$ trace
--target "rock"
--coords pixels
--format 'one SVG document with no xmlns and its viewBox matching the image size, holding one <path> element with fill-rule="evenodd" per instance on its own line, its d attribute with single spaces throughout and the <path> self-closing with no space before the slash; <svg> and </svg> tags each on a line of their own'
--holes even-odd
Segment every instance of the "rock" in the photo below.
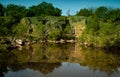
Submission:
<svg viewBox="0 0 120 77">
<path fill-rule="evenodd" d="M 89 45 L 88 42 L 84 42 L 84 45 L 87 46 Z"/>
<path fill-rule="evenodd" d="M 15 43 L 21 45 L 23 44 L 23 41 L 19 39 L 17 39 L 16 38 Z"/>
<path fill-rule="evenodd" d="M 69 43 L 74 43 L 76 41 L 72 39 L 70 40 L 65 41 Z"/>
<path fill-rule="evenodd" d="M 60 42 L 61 43 L 65 43 L 65 40 L 61 39 Z"/>
</svg>

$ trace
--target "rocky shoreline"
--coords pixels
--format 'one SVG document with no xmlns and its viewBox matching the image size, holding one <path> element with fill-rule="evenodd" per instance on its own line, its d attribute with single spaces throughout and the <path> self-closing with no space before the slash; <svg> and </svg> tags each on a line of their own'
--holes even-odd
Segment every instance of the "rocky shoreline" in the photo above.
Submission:
<svg viewBox="0 0 120 77">
<path fill-rule="evenodd" d="M 33 40 L 31 41 L 19 39 L 14 38 L 10 39 L 12 38 L 8 38 L 4 39 L 0 39 L 0 44 L 6 45 L 6 49 L 10 50 L 15 49 L 22 49 L 23 46 L 31 45 L 37 43 L 74 43 L 77 41 L 72 39 L 71 40 L 67 40 L 61 39 L 56 41 L 54 40 L 36 40 L 38 41 Z"/>
</svg>

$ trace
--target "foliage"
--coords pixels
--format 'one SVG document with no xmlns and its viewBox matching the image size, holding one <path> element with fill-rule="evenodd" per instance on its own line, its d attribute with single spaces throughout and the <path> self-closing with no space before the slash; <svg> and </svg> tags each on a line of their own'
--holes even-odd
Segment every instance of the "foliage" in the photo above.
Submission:
<svg viewBox="0 0 120 77">
<path fill-rule="evenodd" d="M 13 31 L 13 35 L 14 33 L 15 37 L 20 37 L 18 36 L 23 37 L 25 36 L 27 32 L 27 28 L 29 28 L 25 25 L 20 23 L 18 25 L 14 27 Z"/>
<path fill-rule="evenodd" d="M 11 34 L 12 29 L 14 21 L 14 19 L 9 17 L 0 17 L 0 34 L 1 36 L 5 36 Z"/>
<path fill-rule="evenodd" d="M 32 16 L 39 16 L 43 15 L 52 16 L 60 16 L 61 14 L 61 10 L 59 8 L 55 8 L 51 3 L 43 2 L 42 3 L 38 4 L 40 5 L 34 6 L 29 7 L 27 14 L 27 15 L 31 17 Z"/>
<path fill-rule="evenodd" d="M 39 16 L 43 15 L 50 16 L 61 16 L 61 9 L 54 7 L 51 3 L 43 2 L 39 4 L 35 6 L 35 5 L 32 6 L 27 9 L 25 6 L 18 5 L 12 4 L 8 4 L 7 7 L 4 7 L 1 3 L 0 6 L 0 16 L 4 16 L 4 15 L 12 17 L 16 19 L 18 19 L 18 22 L 21 18 L 26 17 Z"/>
<path fill-rule="evenodd" d="M 6 11 L 6 16 L 9 16 L 14 18 L 18 20 L 18 22 L 21 18 L 26 16 L 26 7 L 24 6 L 17 5 L 13 4 L 9 4 L 8 6 L 7 4 Z"/>
<path fill-rule="evenodd" d="M 4 16 L 5 9 L 1 3 L 0 4 L 0 16 Z"/>
<path fill-rule="evenodd" d="M 45 27 L 46 26 L 41 23 L 38 23 L 38 25 L 34 26 L 34 30 L 32 34 L 32 36 L 38 38 L 40 40 L 46 40 L 48 35 L 48 33 L 47 33 L 49 29 L 48 28 L 47 26 Z"/>
<path fill-rule="evenodd" d="M 69 20 L 68 18 L 63 16 L 64 17 L 60 16 L 62 17 L 48 16 L 41 16 L 37 17 L 27 17 L 20 20 L 22 21 L 13 28 L 13 32 L 14 36 L 16 36 L 18 38 L 28 38 L 32 40 L 39 40 L 44 41 L 50 39 L 48 40 L 53 40 L 56 41 L 54 40 L 66 39 L 64 40 L 69 39 L 74 39 L 74 28 L 70 25 Z"/>
<path fill-rule="evenodd" d="M 112 9 L 114 10 L 110 10 L 106 16 L 108 20 L 114 23 L 119 24 L 120 24 L 120 9 Z"/>
<path fill-rule="evenodd" d="M 24 34 L 22 33 L 27 32 L 29 31 L 25 28 L 28 27 L 29 29 L 28 25 L 30 25 L 32 23 L 35 25 L 37 25 L 39 21 L 41 21 L 43 24 L 44 26 L 45 24 L 46 23 L 48 19 L 46 19 L 43 17 L 46 16 L 60 16 L 61 14 L 61 10 L 58 8 L 54 7 L 51 3 L 43 2 L 41 3 L 40 4 L 36 6 L 32 6 L 27 9 L 25 6 L 18 5 L 12 4 L 8 4 L 7 7 L 4 7 L 0 2 L 0 16 L 3 16 L 1 17 L 0 18 L 0 35 L 4 36 L 7 35 L 12 34 L 13 31 L 13 35 L 17 36 L 21 36 L 19 35 L 23 36 L 25 35 L 26 37 L 26 33 Z M 30 24 L 29 23 L 26 27 L 25 24 L 21 24 L 20 20 L 25 17 L 31 17 L 34 16 L 41 16 L 41 17 L 45 19 L 40 20 L 40 18 L 38 21 L 37 19 L 33 21 L 35 21 L 35 23 L 31 22 L 29 22 Z M 27 36 L 29 35 L 31 34 L 27 34 Z"/>
<path fill-rule="evenodd" d="M 6 52 L 6 49 L 7 45 L 0 44 L 0 53 L 2 53 Z"/>
<path fill-rule="evenodd" d="M 78 11 L 76 15 L 79 16 L 84 16 L 88 17 L 88 16 L 92 15 L 92 10 L 90 9 L 83 8 L 85 9 L 81 9 L 79 12 Z"/>
<path fill-rule="evenodd" d="M 49 39 L 54 40 L 60 40 L 61 34 L 60 35 L 60 30 L 58 29 L 53 29 L 50 33 L 49 35 Z"/>
<path fill-rule="evenodd" d="M 115 46 L 120 47 L 120 22 L 119 23 L 120 19 L 120 13 L 119 9 L 109 10 L 108 11 L 106 7 L 99 7 L 92 16 L 88 17 L 86 26 L 84 31 L 83 32 L 82 36 L 80 38 L 81 42 L 89 44 L 87 45 L 89 46 L 104 47 L 113 47 Z M 106 17 L 107 16 L 109 17 Z"/>
<path fill-rule="evenodd" d="M 97 8 L 95 12 L 95 15 L 100 18 L 104 18 L 106 15 L 108 11 L 108 9 L 106 7 L 102 6 L 98 8 Z"/>
</svg>

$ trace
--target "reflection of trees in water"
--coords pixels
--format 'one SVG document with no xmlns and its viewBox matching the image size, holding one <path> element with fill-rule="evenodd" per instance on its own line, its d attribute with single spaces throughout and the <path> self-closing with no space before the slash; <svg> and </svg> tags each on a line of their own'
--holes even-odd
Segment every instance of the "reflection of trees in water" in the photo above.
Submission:
<svg viewBox="0 0 120 77">
<path fill-rule="evenodd" d="M 22 50 L 25 51 L 21 53 L 20 51 L 19 54 L 21 54 L 23 56 L 28 53 L 26 53 L 26 52 L 30 53 L 27 55 L 29 58 L 30 59 L 29 62 L 56 62 L 67 61 L 67 59 L 69 59 L 71 53 L 74 49 L 74 44 L 48 44 L 44 43 L 46 44 L 38 44 L 40 45 L 36 44 L 31 46 L 32 48 L 33 49 L 29 49 L 29 46 L 27 50 L 26 49 Z M 32 50 L 32 54 L 31 52 Z M 30 57 L 31 55 L 31 59 Z M 23 53 L 25 54 L 22 54 Z"/>
<path fill-rule="evenodd" d="M 30 68 L 35 70 L 39 70 L 40 72 L 44 74 L 49 74 L 47 73 L 53 72 L 54 69 L 59 67 L 62 64 L 59 62 L 76 62 L 80 63 L 80 65 L 84 66 L 88 66 L 90 69 L 103 71 L 109 73 L 107 74 L 112 74 L 117 72 L 119 67 L 120 67 L 120 51 L 116 52 L 117 51 L 105 51 L 98 49 L 81 49 L 81 48 L 76 50 L 76 52 L 72 52 L 75 50 L 75 44 L 36 44 L 34 45 L 23 47 L 23 50 L 21 51 L 15 50 L 8 52 L 6 52 L 2 54 L 0 54 L 0 77 L 4 77 L 3 72 L 5 72 L 10 71 L 6 68 L 8 67 L 12 69 L 12 71 L 17 71 L 23 69 Z"/>
<path fill-rule="evenodd" d="M 37 70 L 44 74 L 47 74 L 53 72 L 55 68 L 59 68 L 57 67 L 61 66 L 61 63 L 48 63 L 34 62 L 27 62 L 29 63 L 24 63 L 14 64 L 10 66 L 11 70 L 13 71 L 17 71 L 28 68 L 35 70 Z"/>
<path fill-rule="evenodd" d="M 61 66 L 61 63 L 37 63 L 33 62 L 30 62 L 26 63 L 19 63 L 15 64 L 17 63 L 13 64 L 7 64 L 3 63 L 5 64 L 0 64 L 0 69 L 1 67 L 0 72 L 0 77 L 4 77 L 4 73 L 6 73 L 10 70 L 8 70 L 8 66 L 11 70 L 10 71 L 17 71 L 22 70 L 28 68 L 35 70 L 37 70 L 44 74 L 47 74 L 53 72 L 55 68 L 59 68 L 57 67 Z"/>
<path fill-rule="evenodd" d="M 118 69 L 120 66 L 120 55 L 116 52 L 118 51 L 114 51 L 114 54 L 112 50 L 112 53 L 111 51 L 107 52 L 104 50 L 96 49 L 92 50 L 94 49 L 84 49 L 83 51 L 84 59 L 81 64 L 83 66 L 88 66 L 90 69 L 103 71 L 109 74 L 110 75 L 119 71 Z"/>
<path fill-rule="evenodd" d="M 41 44 L 39 44 L 34 45 L 23 47 L 23 51 L 13 50 L 9 52 L 5 52 L 4 54 L 0 55 L 0 77 L 4 77 L 3 71 L 4 72 L 8 72 L 9 70 L 7 69 L 8 67 L 11 68 L 12 71 L 17 71 L 23 69 L 30 68 L 36 70 L 38 70 L 44 74 L 46 74 L 52 72 L 53 72 L 54 69 L 59 67 L 60 65 L 61 67 L 61 63 L 59 62 L 65 61 L 70 57 L 70 53 L 74 50 L 74 45 L 72 44 Z"/>
<path fill-rule="evenodd" d="M 24 62 L 24 64 L 21 60 L 21 62 L 17 60 L 19 60 L 19 56 L 18 58 L 13 52 L 9 52 L 11 53 L 4 54 L 1 56 L 0 57 L 3 57 L 1 58 L 0 59 L 0 77 L 4 77 L 4 73 L 6 73 L 10 70 L 8 68 L 12 69 L 9 71 L 17 71 L 22 70 L 28 68 L 32 69 L 37 70 L 44 74 L 49 74 L 47 73 L 53 72 L 54 69 L 59 67 L 60 65 L 61 67 L 61 63 L 55 62 L 57 63 L 50 63 L 36 62 Z"/>
<path fill-rule="evenodd" d="M 61 66 L 61 63 L 36 63 L 32 62 L 30 63 L 26 63 L 22 65 L 26 67 L 24 68 L 31 68 L 29 69 L 39 70 L 41 73 L 46 74 L 53 72 L 55 68 L 59 68 L 57 67 Z"/>
<path fill-rule="evenodd" d="M 0 63 L 0 77 L 4 77 L 4 73 L 2 72 L 6 72 L 5 73 L 9 70 L 7 70 L 7 65 L 4 63 Z"/>
<path fill-rule="evenodd" d="M 68 61 L 66 60 L 70 58 L 70 54 L 71 54 L 73 50 L 74 52 L 74 44 L 36 44 L 34 45 L 23 47 L 23 50 L 21 51 L 15 50 L 11 51 L 12 53 L 11 55 L 13 56 L 9 56 L 12 60 L 14 57 L 17 61 L 22 62 L 55 62 Z M 6 59 L 4 58 L 4 60 L 8 60 Z M 5 55 L 8 54 L 7 52 Z M 9 61 L 9 58 L 8 59 Z"/>
<path fill-rule="evenodd" d="M 45 55 L 47 55 L 49 60 L 50 61 L 54 61 L 61 62 L 66 61 L 70 58 L 70 54 L 71 54 L 73 50 L 74 52 L 74 44 L 54 44 L 49 47 L 48 48 L 47 52 L 45 52 Z"/>
<path fill-rule="evenodd" d="M 4 51 L 6 52 L 0 53 L 0 77 L 4 77 L 4 73 L 8 72 L 8 69 L 7 69 L 12 63 L 17 62 L 18 62 L 17 57 L 15 54 L 10 51 L 11 52 L 8 51 Z"/>
<path fill-rule="evenodd" d="M 32 58 L 33 48 L 32 46 L 29 46 L 28 57 L 28 62 L 31 61 Z"/>
</svg>

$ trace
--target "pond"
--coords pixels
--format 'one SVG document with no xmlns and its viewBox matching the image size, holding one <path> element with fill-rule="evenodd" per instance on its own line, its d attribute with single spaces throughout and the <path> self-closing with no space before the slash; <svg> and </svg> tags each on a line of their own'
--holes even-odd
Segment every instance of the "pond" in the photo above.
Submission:
<svg viewBox="0 0 120 77">
<path fill-rule="evenodd" d="M 43 44 L 34 44 L 30 46 L 26 46 L 21 49 L 7 50 L 4 52 L 0 53 L 0 77 L 120 77 L 120 50 L 109 50 L 109 51 L 98 49 L 86 48 L 80 47 L 80 45 L 78 43 L 74 44 L 66 43 L 68 44 L 50 44 L 47 43 Z"/>
</svg>

